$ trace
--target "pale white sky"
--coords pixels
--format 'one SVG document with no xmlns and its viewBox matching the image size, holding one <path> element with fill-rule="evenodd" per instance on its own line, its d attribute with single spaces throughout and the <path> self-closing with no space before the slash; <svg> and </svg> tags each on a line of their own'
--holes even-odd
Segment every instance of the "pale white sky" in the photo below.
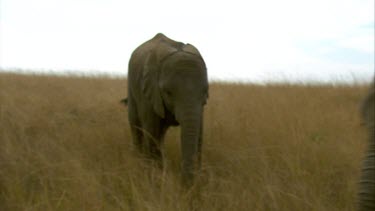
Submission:
<svg viewBox="0 0 375 211">
<path fill-rule="evenodd" d="M 251 81 L 257 81 L 281 79 L 294 80 L 344 80 L 372 78 L 374 74 L 374 0 L 248 0 L 214 1 L 192 0 L 187 1 L 171 0 L 138 0 L 134 1 L 106 0 L 0 0 L 0 68 L 4 70 L 18 68 L 32 70 L 45 70 L 56 72 L 67 70 L 75 72 L 96 73 L 96 71 L 125 76 L 127 72 L 127 65 L 131 52 L 143 42 L 153 37 L 156 33 L 161 32 L 173 39 L 194 44 L 201 52 L 207 64 L 209 77 L 213 79 L 233 79 Z"/>
</svg>

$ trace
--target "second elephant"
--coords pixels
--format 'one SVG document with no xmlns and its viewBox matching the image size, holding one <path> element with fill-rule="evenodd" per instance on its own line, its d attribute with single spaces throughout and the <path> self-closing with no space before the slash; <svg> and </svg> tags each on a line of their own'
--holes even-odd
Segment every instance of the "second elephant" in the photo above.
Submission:
<svg viewBox="0 0 375 211">
<path fill-rule="evenodd" d="M 363 102 L 361 110 L 362 118 L 369 132 L 369 139 L 368 148 L 364 159 L 361 173 L 361 177 L 359 185 L 359 211 L 375 211 L 375 80 L 371 85 L 369 93 Z"/>
</svg>

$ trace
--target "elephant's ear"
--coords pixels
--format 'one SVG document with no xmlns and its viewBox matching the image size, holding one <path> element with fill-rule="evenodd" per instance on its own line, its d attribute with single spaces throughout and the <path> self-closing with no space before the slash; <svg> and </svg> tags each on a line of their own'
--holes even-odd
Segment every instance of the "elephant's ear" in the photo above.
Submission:
<svg viewBox="0 0 375 211">
<path fill-rule="evenodd" d="M 158 44 L 154 46 L 155 48 L 151 51 L 146 59 L 144 68 L 143 69 L 143 85 L 142 89 L 147 98 L 152 104 L 155 111 L 159 116 L 163 118 L 165 117 L 165 113 L 163 101 L 161 95 L 161 91 L 159 85 L 159 78 L 161 70 L 160 69 L 162 61 L 170 55 L 178 50 L 172 46 L 167 42 L 165 40 L 161 40 Z"/>
<path fill-rule="evenodd" d="M 165 116 L 164 106 L 163 103 L 159 86 L 158 84 L 159 74 L 157 58 L 156 54 L 152 53 L 150 53 L 146 60 L 145 65 L 143 71 L 143 79 L 142 90 L 146 97 L 152 105 L 154 110 L 158 116 L 162 118 L 166 117 Z"/>
<path fill-rule="evenodd" d="M 186 44 L 182 49 L 183 51 L 188 52 L 190 53 L 201 57 L 201 55 L 197 48 L 196 49 L 193 45 L 189 44 Z"/>
</svg>

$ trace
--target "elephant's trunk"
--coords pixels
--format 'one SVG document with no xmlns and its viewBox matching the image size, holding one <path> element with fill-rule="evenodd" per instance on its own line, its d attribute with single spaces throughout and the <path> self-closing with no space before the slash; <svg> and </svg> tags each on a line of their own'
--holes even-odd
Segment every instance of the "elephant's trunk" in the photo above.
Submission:
<svg viewBox="0 0 375 211">
<path fill-rule="evenodd" d="M 181 139 L 182 161 L 182 173 L 183 179 L 185 183 L 189 183 L 193 182 L 194 172 L 199 165 L 198 163 L 200 160 L 201 143 L 202 117 L 202 108 L 196 108 L 194 109 L 188 110 L 182 113 L 179 120 L 181 127 Z"/>
</svg>

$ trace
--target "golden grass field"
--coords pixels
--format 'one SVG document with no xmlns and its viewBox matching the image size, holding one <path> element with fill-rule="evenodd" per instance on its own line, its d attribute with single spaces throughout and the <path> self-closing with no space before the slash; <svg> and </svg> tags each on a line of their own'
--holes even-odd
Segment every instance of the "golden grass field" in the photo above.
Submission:
<svg viewBox="0 0 375 211">
<path fill-rule="evenodd" d="M 165 143 L 165 168 L 161 170 L 132 150 L 126 108 L 118 102 L 126 95 L 126 80 L 122 79 L 23 75 L 1 73 L 0 78 L 0 211 L 34 210 L 49 211 L 142 210 L 158 211 L 193 210 L 215 210 L 336 211 L 354 210 L 356 206 L 356 192 L 361 162 L 366 145 L 366 131 L 361 125 L 358 113 L 359 102 L 366 95 L 367 85 L 302 85 L 282 84 L 252 85 L 211 82 L 209 100 L 205 110 L 205 120 L 202 170 L 193 188 L 186 191 L 180 184 L 179 128 L 172 128 L 168 131 Z"/>
</svg>

